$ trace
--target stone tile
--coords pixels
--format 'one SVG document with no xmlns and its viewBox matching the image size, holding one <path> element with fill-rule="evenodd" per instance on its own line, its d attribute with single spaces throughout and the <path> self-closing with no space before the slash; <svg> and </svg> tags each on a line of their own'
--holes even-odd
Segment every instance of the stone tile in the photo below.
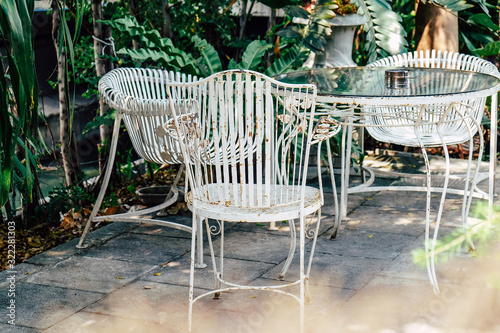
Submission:
<svg viewBox="0 0 500 333">
<path fill-rule="evenodd" d="M 266 291 L 237 291 L 230 293 L 224 293 L 221 299 L 217 301 L 218 305 L 201 315 L 195 314 L 194 332 L 299 332 L 299 307 L 297 301 L 290 297 Z M 331 332 L 332 328 L 331 323 L 325 322 L 325 318 L 331 313 L 335 312 L 354 292 L 350 290 L 311 285 L 311 298 L 312 302 L 305 305 L 305 322 L 306 332 L 315 332 L 320 327 L 329 326 Z M 270 284 L 268 280 L 260 279 L 258 284 Z M 200 299 L 200 302 L 213 302 L 213 300 Z"/>
<path fill-rule="evenodd" d="M 6 279 L 12 275 L 15 275 L 15 279 L 17 282 L 22 281 L 26 279 L 31 275 L 41 270 L 44 267 L 26 263 L 22 263 L 15 266 L 15 268 L 6 270 L 0 272 L 0 289 L 5 287 L 10 283 Z"/>
<path fill-rule="evenodd" d="M 109 294 L 102 300 L 89 306 L 84 310 L 87 312 L 109 315 L 158 324 L 164 327 L 168 327 L 168 332 L 186 332 L 187 328 L 188 312 L 188 288 L 174 285 L 151 282 L 151 281 L 138 280 Z M 196 308 L 201 313 L 205 310 L 200 305 Z"/>
<path fill-rule="evenodd" d="M 248 260 L 277 264 L 286 259 L 289 249 L 291 240 L 289 236 L 278 237 L 270 233 L 236 232 L 228 232 L 225 236 L 225 247 L 224 252 L 226 258 L 230 258 Z M 214 242 L 214 249 L 218 250 L 220 247 L 220 237 L 217 237 Z"/>
<path fill-rule="evenodd" d="M 431 301 L 436 299 L 429 284 L 423 281 L 400 279 L 395 278 L 389 279 L 375 277 L 357 293 L 352 298 L 348 300 L 340 310 L 332 315 L 332 319 L 339 323 L 339 329 L 343 332 L 343 328 L 355 325 L 372 328 L 372 332 L 379 331 L 384 329 L 398 332 L 400 327 L 420 319 L 419 311 L 424 311 Z M 368 330 L 360 330 L 364 332 Z"/>
<path fill-rule="evenodd" d="M 87 245 L 87 248 L 90 247 L 99 245 L 119 235 L 130 231 L 137 227 L 138 223 L 120 222 L 113 222 L 89 233 L 84 245 Z"/>
<path fill-rule="evenodd" d="M 405 211 L 394 207 L 376 207 L 362 205 L 358 207 L 349 214 L 347 221 L 342 222 L 343 229 L 360 231 L 359 230 L 394 233 L 416 236 L 422 235 L 425 230 L 425 212 L 420 210 L 410 209 Z M 344 231 L 341 229 L 338 236 L 340 240 Z"/>
<path fill-rule="evenodd" d="M 83 249 L 77 249 L 76 247 L 80 240 L 80 238 L 76 238 L 68 242 L 51 249 L 29 259 L 25 262 L 37 265 L 50 265 L 68 258 L 74 255 L 86 253 L 90 247 L 99 245 L 118 235 L 128 231 L 134 227 L 134 225 L 130 223 L 125 223 L 115 222 L 98 229 L 96 231 L 90 232 L 85 244 L 87 248 Z"/>
<path fill-rule="evenodd" d="M 420 251 L 424 250 L 424 237 L 422 236 L 409 244 L 404 250 L 391 264 L 378 274 L 390 278 L 394 278 L 425 281 L 430 284 L 426 268 L 425 263 L 419 264 L 414 261 L 413 255 L 416 250 Z M 478 261 L 469 254 L 464 251 L 462 253 L 456 254 L 447 263 L 442 263 L 441 260 L 436 259 L 436 272 L 438 283 L 457 283 L 462 279 L 466 279 L 472 282 L 471 277 L 475 278 L 475 284 L 479 278 L 470 272 L 474 271 L 474 266 Z"/>
<path fill-rule="evenodd" d="M 236 283 L 247 284 L 261 276 L 276 265 L 253 261 L 225 258 L 224 263 L 224 275 L 227 280 Z M 154 270 L 142 277 L 143 280 L 160 283 L 177 284 L 175 285 L 189 286 L 189 278 L 190 268 L 189 266 L 190 258 L 187 254 L 178 260 L 172 261 L 163 267 Z M 194 283 L 197 288 L 209 289 L 213 289 L 215 285 L 211 259 L 209 256 L 204 259 L 208 266 L 203 269 L 195 269 L 195 279 Z M 220 265 L 219 258 L 216 258 L 218 267 L 220 270 Z"/>
<path fill-rule="evenodd" d="M 239 232 L 244 232 L 261 233 L 290 237 L 290 221 L 276 221 L 276 230 L 270 229 L 270 223 L 232 223 L 226 222 L 225 225 L 226 235 L 230 233 Z M 326 233 L 334 224 L 334 217 L 326 214 L 322 213 L 322 217 L 320 226 L 319 230 L 319 234 Z M 316 228 L 317 216 L 310 215 L 305 222 L 310 224 L 310 228 Z M 298 229 L 298 220 L 295 220 L 296 231 Z"/>
<path fill-rule="evenodd" d="M 160 236 L 140 234 L 128 233 L 112 239 L 85 255 L 92 257 L 97 257 L 101 258 L 123 260 L 137 262 L 147 264 L 160 264 L 166 262 L 179 255 L 185 253 L 190 250 L 191 240 L 183 238 L 164 237 Z"/>
<path fill-rule="evenodd" d="M 311 284 L 341 288 L 353 290 L 357 290 L 361 288 L 372 279 L 372 277 L 388 266 L 391 260 L 386 260 L 371 258 L 367 258 L 316 252 L 314 256 L 311 268 L 310 281 Z M 298 280 L 299 274 L 298 255 L 296 254 L 292 263 L 285 277 L 285 281 L 294 281 Z M 263 275 L 263 278 L 270 279 L 275 279 L 278 275 L 282 266 L 280 265 Z M 306 253 L 306 265 L 309 258 L 309 253 Z"/>
<path fill-rule="evenodd" d="M 65 333 L 69 332 L 80 333 L 108 333 L 131 332 L 141 332 L 156 333 L 165 332 L 165 326 L 146 320 L 141 320 L 90 313 L 81 311 L 67 318 L 48 329 L 43 331 L 45 333 Z"/>
<path fill-rule="evenodd" d="M 221 295 L 221 304 L 217 305 L 214 309 L 236 311 L 246 313 L 255 311 L 254 307 L 266 307 L 268 302 L 274 303 L 279 301 L 281 295 L 267 291 L 236 291 L 232 292 L 226 292 Z M 351 297 L 355 294 L 354 290 L 332 287 L 325 285 L 314 284 L 313 282 L 321 282 L 319 281 L 313 281 L 309 284 L 310 301 L 307 305 L 311 312 L 318 312 L 333 311 L 339 308 Z M 273 279 L 259 278 L 250 283 L 251 286 L 274 286 L 289 283 L 287 282 Z M 299 294 L 299 285 L 284 288 L 281 290 L 286 291 L 298 296 Z M 286 296 L 283 300 L 290 301 L 295 305 L 296 301 Z"/>
<path fill-rule="evenodd" d="M 340 232 L 335 240 L 331 240 L 329 236 L 322 236 L 318 237 L 316 248 L 317 253 L 321 252 L 326 253 L 349 256 L 356 256 L 368 258 L 373 258 L 391 260 L 397 257 L 409 243 L 413 242 L 417 238 L 414 236 L 385 232 L 379 232 L 368 230 L 351 230 L 345 229 Z"/>
<path fill-rule="evenodd" d="M 21 282 L 16 284 L 15 292 L 16 318 L 15 323 L 22 326 L 32 327 L 38 329 L 45 329 L 51 326 L 78 311 L 102 298 L 104 295 L 100 293 L 63 288 L 51 286 Z M 10 304 L 7 289 L 2 289 L 0 292 L 0 305 Z M 5 305 L 0 308 L 0 322 L 7 323 L 9 319 L 7 316 L 8 309 Z"/>
<path fill-rule="evenodd" d="M 338 321 L 340 332 L 345 327 L 357 325 L 370 328 L 372 332 L 384 329 L 399 332 L 404 328 L 419 326 L 423 328 L 423 332 L 495 332 L 490 329 L 498 325 L 498 314 L 500 310 L 500 292 L 487 288 L 465 288 L 455 285 L 442 284 L 440 297 L 435 297 L 429 284 L 422 281 L 395 278 L 387 279 L 376 277 L 369 282 L 364 288 L 350 299 L 333 317 Z M 359 330 L 363 332 L 370 332 L 370 330 Z"/>
<path fill-rule="evenodd" d="M 72 257 L 53 266 L 43 270 L 30 276 L 27 281 L 33 283 L 63 287 L 81 290 L 85 290 L 105 293 L 110 292 L 128 283 L 156 267 L 154 265 L 100 258 L 95 258 L 78 256 Z"/>
<path fill-rule="evenodd" d="M 73 239 L 73 240 L 46 251 L 42 253 L 28 259 L 25 262 L 36 265 L 51 265 L 66 259 L 76 254 L 80 254 L 86 252 L 86 250 L 76 249 L 76 245 L 78 244 L 78 239 Z"/>
<path fill-rule="evenodd" d="M 8 324 L 4 324 L 0 323 L 0 332 L 5 333 L 35 333 L 40 332 L 37 330 L 29 327 L 23 326 L 17 325 L 19 324 L 14 325 Z"/>
<path fill-rule="evenodd" d="M 414 209 L 425 211 L 426 207 L 426 192 L 400 191 L 380 191 L 372 194 L 371 199 L 366 201 L 363 205 L 365 206 L 380 207 L 391 207 L 403 210 Z M 431 210 L 437 211 L 440 203 L 440 193 L 431 193 Z M 445 204 L 445 208 L 448 209 L 456 207 L 462 203 L 459 199 L 450 199 Z"/>
<path fill-rule="evenodd" d="M 167 237 L 186 238 L 191 239 L 191 233 L 173 228 L 166 225 L 162 225 L 141 223 L 131 230 L 132 233 L 138 233 L 150 235 L 162 236 Z M 186 215 L 170 215 L 160 218 L 163 220 L 184 225 L 191 227 L 192 223 L 192 218 L 190 213 L 186 213 Z"/>
</svg>

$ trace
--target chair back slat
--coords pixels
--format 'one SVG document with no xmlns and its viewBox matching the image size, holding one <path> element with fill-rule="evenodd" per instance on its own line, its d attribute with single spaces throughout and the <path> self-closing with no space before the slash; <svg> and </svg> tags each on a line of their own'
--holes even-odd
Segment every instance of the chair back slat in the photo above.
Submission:
<svg viewBox="0 0 500 333">
<path fill-rule="evenodd" d="M 242 70 L 231 70 L 215 74 L 210 77 L 195 83 L 177 84 L 169 85 L 168 92 L 175 92 L 181 87 L 188 90 L 192 87 L 202 87 L 196 98 L 185 99 L 173 98 L 171 108 L 175 115 L 166 126 L 180 142 L 189 174 L 193 178 L 190 182 L 194 199 L 216 205 L 253 208 L 268 207 L 293 203 L 299 205 L 301 198 L 301 188 L 305 183 L 307 163 L 311 139 L 307 134 L 312 132 L 312 122 L 316 97 L 316 89 L 314 85 L 297 85 L 283 84 L 257 72 Z M 285 189 L 277 186 L 284 185 Z"/>
<path fill-rule="evenodd" d="M 104 101 L 121 114 L 134 148 L 138 155 L 147 161 L 162 164 L 175 164 L 182 163 L 182 156 L 178 142 L 170 138 L 163 129 L 164 124 L 170 119 L 166 90 L 167 84 L 174 82 L 182 83 L 198 81 L 198 77 L 176 72 L 152 69 L 132 68 L 119 68 L 108 73 L 99 83 L 100 94 Z M 196 91 L 187 89 L 181 86 L 174 96 L 188 99 L 195 96 Z"/>
</svg>

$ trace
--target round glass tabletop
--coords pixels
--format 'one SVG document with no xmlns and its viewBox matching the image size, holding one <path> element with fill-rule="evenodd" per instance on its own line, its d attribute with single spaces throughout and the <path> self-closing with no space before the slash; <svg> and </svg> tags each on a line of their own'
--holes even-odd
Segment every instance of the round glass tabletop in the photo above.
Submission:
<svg viewBox="0 0 500 333">
<path fill-rule="evenodd" d="M 491 75 L 468 71 L 431 68 L 402 68 L 380 67 L 344 67 L 342 68 L 325 68 L 291 72 L 279 75 L 274 78 L 282 82 L 298 84 L 311 83 L 316 85 L 318 90 L 318 100 L 322 97 L 342 99 L 348 98 L 357 99 L 385 98 L 392 99 L 400 99 L 405 98 L 421 100 L 425 98 L 440 96 L 445 97 L 460 96 L 465 99 L 469 94 L 478 97 L 488 96 L 500 90 L 500 78 Z"/>
</svg>

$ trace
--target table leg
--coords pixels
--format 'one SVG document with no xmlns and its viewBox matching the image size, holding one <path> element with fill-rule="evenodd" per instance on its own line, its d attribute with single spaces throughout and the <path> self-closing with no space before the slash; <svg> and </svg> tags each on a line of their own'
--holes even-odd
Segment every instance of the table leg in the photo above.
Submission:
<svg viewBox="0 0 500 333">
<path fill-rule="evenodd" d="M 490 224 L 493 217 L 493 206 L 495 194 L 495 187 L 497 152 L 497 125 L 498 119 L 497 115 L 498 109 L 498 93 L 492 94 L 491 107 L 491 124 L 490 128 L 491 132 L 490 139 L 490 154 L 489 177 L 489 203 L 488 220 Z"/>
</svg>

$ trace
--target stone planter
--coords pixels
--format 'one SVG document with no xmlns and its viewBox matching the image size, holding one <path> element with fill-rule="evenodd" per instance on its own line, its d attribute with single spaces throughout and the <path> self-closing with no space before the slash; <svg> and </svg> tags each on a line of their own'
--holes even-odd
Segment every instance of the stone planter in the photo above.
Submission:
<svg viewBox="0 0 500 333">
<path fill-rule="evenodd" d="M 355 31 L 357 26 L 364 24 L 365 22 L 364 18 L 357 14 L 348 14 L 344 16 L 338 15 L 328 21 L 331 25 L 332 32 L 330 36 L 326 36 L 325 51 L 321 54 L 316 54 L 314 62 L 314 67 L 353 67 L 357 65 L 352 59 L 352 51 Z"/>
<path fill-rule="evenodd" d="M 171 186 L 154 186 L 152 187 L 144 187 L 137 190 L 136 194 L 142 203 L 147 206 L 155 206 L 165 202 L 166 197 L 170 190 Z M 179 192 L 179 196 L 177 202 L 184 201 L 184 195 Z"/>
<path fill-rule="evenodd" d="M 337 15 L 328 21 L 331 26 L 332 32 L 330 36 L 325 36 L 326 41 L 325 50 L 322 54 L 311 53 L 308 59 L 302 66 L 309 68 L 336 67 L 353 67 L 358 65 L 352 60 L 352 49 L 356 27 L 365 23 L 364 19 L 361 15 L 355 14 L 348 14 L 346 15 Z M 297 23 L 302 23 L 302 21 L 297 21 Z"/>
</svg>

